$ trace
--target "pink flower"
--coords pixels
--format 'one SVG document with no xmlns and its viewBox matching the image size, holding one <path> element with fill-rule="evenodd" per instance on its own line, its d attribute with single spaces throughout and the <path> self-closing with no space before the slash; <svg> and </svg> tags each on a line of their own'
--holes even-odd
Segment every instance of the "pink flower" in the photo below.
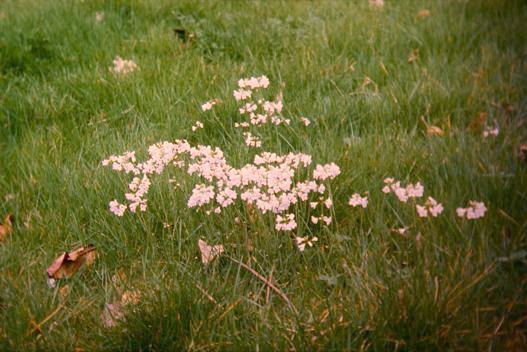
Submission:
<svg viewBox="0 0 527 352">
<path fill-rule="evenodd" d="M 261 147 L 262 144 L 261 139 L 253 135 L 249 132 L 246 132 L 242 135 L 244 135 L 245 143 L 247 146 L 252 147 L 258 148 Z"/>
<path fill-rule="evenodd" d="M 194 125 L 192 127 L 192 131 L 194 132 L 198 129 L 200 129 L 204 127 L 203 123 L 199 121 L 196 121 Z"/>
<path fill-rule="evenodd" d="M 366 208 L 368 204 L 368 200 L 367 196 L 363 197 L 361 197 L 358 193 L 354 193 L 350 198 L 348 201 L 348 203 L 349 205 L 354 207 L 359 206 L 363 206 L 361 207 Z"/>
<path fill-rule="evenodd" d="M 280 114 L 283 108 L 283 102 L 282 100 L 279 100 L 275 101 L 263 101 L 262 104 L 262 108 L 266 114 L 270 115 L 275 114 L 275 113 Z"/>
<path fill-rule="evenodd" d="M 233 95 L 236 101 L 239 101 L 244 100 L 251 97 L 252 93 L 253 92 L 249 90 L 239 89 L 240 90 L 235 90 L 233 93 Z"/>
<path fill-rule="evenodd" d="M 269 79 L 265 76 L 261 76 L 259 77 L 252 77 L 244 79 L 240 79 L 238 82 L 238 87 L 241 88 L 247 88 L 251 89 L 266 88 L 269 86 Z"/>
<path fill-rule="evenodd" d="M 252 103 L 248 102 L 250 103 L 247 103 L 242 107 L 239 109 L 239 113 L 241 114 L 254 112 L 257 108 L 256 104 Z"/>
<path fill-rule="evenodd" d="M 484 203 L 482 202 L 473 201 L 469 201 L 469 207 L 467 208 L 458 208 L 457 207 L 456 212 L 459 217 L 465 217 L 468 219 L 477 219 L 483 217 L 487 210 L 487 209 Z"/>
<path fill-rule="evenodd" d="M 310 246 L 308 247 L 312 247 L 314 243 L 314 242 L 318 241 L 318 237 L 314 236 L 310 238 L 306 237 L 301 237 L 297 236 L 296 238 L 295 236 L 295 243 L 300 252 L 303 252 L 305 249 L 306 245 Z"/>
<path fill-rule="evenodd" d="M 110 211 L 116 215 L 117 216 L 122 217 L 127 208 L 127 206 L 119 203 L 117 200 L 114 200 L 109 203 L 109 205 Z"/>
<path fill-rule="evenodd" d="M 297 227 L 297 223 L 296 223 L 294 214 L 286 214 L 285 216 L 277 215 L 275 220 L 276 222 L 275 226 L 276 230 L 281 231 L 290 231 L 296 228 Z"/>
<path fill-rule="evenodd" d="M 401 202 L 407 202 L 408 198 L 409 198 L 407 192 L 405 188 L 401 187 L 400 188 L 399 182 L 398 182 L 394 184 L 393 189 L 394 193 Z"/>
<path fill-rule="evenodd" d="M 207 111 L 211 109 L 212 109 L 212 107 L 218 103 L 218 100 L 214 99 L 213 100 L 206 102 L 203 104 L 201 106 L 202 111 Z"/>
<path fill-rule="evenodd" d="M 464 217 L 468 209 L 466 208 L 458 208 L 457 207 L 456 212 L 459 218 L 460 217 Z"/>
<path fill-rule="evenodd" d="M 327 198 L 324 202 L 324 204 L 328 209 L 332 207 L 333 206 L 333 202 L 331 198 Z"/>
<path fill-rule="evenodd" d="M 340 168 L 334 163 L 329 163 L 331 164 L 320 165 L 322 164 L 317 164 L 314 171 L 313 172 L 313 179 L 321 180 L 332 179 L 339 175 L 340 173 Z"/>
<path fill-rule="evenodd" d="M 394 231 L 400 234 L 400 235 L 404 235 L 406 232 L 408 228 L 407 227 L 404 227 L 400 228 L 396 228 L 392 230 Z"/>
<path fill-rule="evenodd" d="M 400 182 L 392 178 L 387 178 L 383 180 L 386 185 L 381 189 L 385 193 L 395 192 L 394 193 L 399 200 L 399 201 L 403 202 L 407 202 L 409 198 L 415 198 L 423 196 L 424 189 L 423 185 L 419 182 L 412 184 L 411 183 L 404 187 L 401 186 Z"/>
<path fill-rule="evenodd" d="M 304 117 L 300 117 L 301 122 L 306 126 L 310 125 L 311 121 L 308 119 Z"/>
<path fill-rule="evenodd" d="M 247 122 L 243 122 L 239 123 L 235 123 L 234 126 L 236 128 L 245 128 L 250 127 L 250 124 Z"/>
<path fill-rule="evenodd" d="M 134 71 L 138 68 L 137 64 L 131 60 L 122 59 L 121 57 L 117 56 L 113 61 L 113 67 L 110 67 L 110 71 L 116 74 L 121 74 L 125 75 Z"/>
<path fill-rule="evenodd" d="M 264 89 L 268 88 L 268 87 L 270 83 L 269 78 L 263 75 L 259 77 L 258 78 L 258 83 L 260 88 L 264 88 Z"/>
<path fill-rule="evenodd" d="M 484 131 L 483 130 L 482 135 L 485 139 L 486 138 L 490 136 L 498 136 L 499 132 L 499 128 L 497 127 L 493 128 L 489 127 L 486 127 Z"/>
<path fill-rule="evenodd" d="M 393 178 L 386 178 L 382 181 L 387 184 L 382 188 L 382 192 L 387 193 L 389 193 L 393 191 L 393 187 L 395 183 L 395 179 Z"/>
<path fill-rule="evenodd" d="M 331 224 L 332 220 L 333 219 L 329 216 L 321 216 L 321 220 L 327 225 Z"/>
<path fill-rule="evenodd" d="M 415 183 L 417 184 L 411 185 L 413 184 L 408 184 L 406 188 L 406 193 L 409 198 L 418 198 L 423 196 L 424 190 L 424 186 L 419 182 Z"/>
<path fill-rule="evenodd" d="M 190 197 L 187 202 L 187 206 L 190 208 L 203 205 L 209 203 L 214 197 L 214 190 L 213 186 L 207 186 L 204 184 L 197 184 L 194 188 Z"/>
<path fill-rule="evenodd" d="M 436 217 L 444 210 L 442 204 L 437 202 L 436 200 L 431 197 L 428 197 L 428 198 L 424 205 L 420 205 L 416 204 L 416 210 L 419 216 L 421 217 L 425 217 L 429 216 Z"/>
</svg>

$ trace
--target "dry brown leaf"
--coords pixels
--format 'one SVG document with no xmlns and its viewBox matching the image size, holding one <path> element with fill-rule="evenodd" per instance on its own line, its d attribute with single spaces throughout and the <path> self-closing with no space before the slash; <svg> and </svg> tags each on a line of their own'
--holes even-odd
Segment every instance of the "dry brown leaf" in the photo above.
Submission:
<svg viewBox="0 0 527 352">
<path fill-rule="evenodd" d="M 407 61 L 408 63 L 412 63 L 418 60 L 419 58 L 419 49 L 413 49 L 411 53 L 409 55 Z"/>
<path fill-rule="evenodd" d="M 430 136 L 443 136 L 444 134 L 444 132 L 440 127 L 432 125 L 428 125 L 427 128 L 427 134 Z"/>
<path fill-rule="evenodd" d="M 106 304 L 102 313 L 100 317 L 104 326 L 110 328 L 116 326 L 118 322 L 124 320 L 124 314 L 122 310 L 122 307 L 120 303 L 115 303 L 113 304 Z"/>
<path fill-rule="evenodd" d="M 442 136 L 444 135 L 444 131 L 440 127 L 433 125 L 430 124 L 425 120 L 424 116 L 420 116 L 420 118 L 423 123 L 426 127 L 426 129 L 427 135 L 432 136 Z"/>
<path fill-rule="evenodd" d="M 4 220 L 2 224 L 0 224 L 0 241 L 3 241 L 8 235 L 12 233 L 13 229 L 12 224 L 12 214 L 9 213 L 5 215 Z"/>
<path fill-rule="evenodd" d="M 369 4 L 370 6 L 375 8 L 382 9 L 384 6 L 384 0 L 369 0 Z"/>
<path fill-rule="evenodd" d="M 422 18 L 431 16 L 431 12 L 427 9 L 421 9 L 417 14 L 417 16 Z"/>
<path fill-rule="evenodd" d="M 198 239 L 198 246 L 200 250 L 202 263 L 205 265 L 207 265 L 211 262 L 216 258 L 220 256 L 224 251 L 224 249 L 223 245 L 218 245 L 210 246 L 204 241 L 200 239 L 199 241 Z"/>
<path fill-rule="evenodd" d="M 94 261 L 96 254 L 95 247 L 91 244 L 86 246 L 80 246 L 69 252 L 64 252 L 56 258 L 46 271 L 49 279 L 57 279 L 70 278 L 82 265 L 90 266 Z"/>
<path fill-rule="evenodd" d="M 474 132 L 478 133 L 482 130 L 486 123 L 488 114 L 487 112 L 480 112 L 480 113 L 473 117 L 468 126 L 469 129 Z"/>
<path fill-rule="evenodd" d="M 140 301 L 140 292 L 138 291 L 124 291 L 121 297 L 121 303 L 122 305 L 133 304 L 138 304 Z"/>
</svg>

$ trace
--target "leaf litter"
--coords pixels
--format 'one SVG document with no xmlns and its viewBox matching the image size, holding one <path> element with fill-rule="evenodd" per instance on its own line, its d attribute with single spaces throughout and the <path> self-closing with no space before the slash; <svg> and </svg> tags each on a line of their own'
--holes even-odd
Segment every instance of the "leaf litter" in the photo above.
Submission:
<svg viewBox="0 0 527 352">
<path fill-rule="evenodd" d="M 90 266 L 93 264 L 96 256 L 95 246 L 91 245 L 80 246 L 69 252 L 62 252 L 47 269 L 46 271 L 48 278 L 48 285 L 51 289 L 56 286 L 56 280 L 61 279 L 66 279 L 72 277 L 83 265 Z"/>
</svg>

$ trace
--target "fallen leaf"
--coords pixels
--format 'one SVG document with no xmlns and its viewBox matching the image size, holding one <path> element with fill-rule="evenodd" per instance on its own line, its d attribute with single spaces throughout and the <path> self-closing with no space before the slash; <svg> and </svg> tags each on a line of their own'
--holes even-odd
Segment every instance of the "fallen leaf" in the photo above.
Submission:
<svg viewBox="0 0 527 352">
<path fill-rule="evenodd" d="M 140 292 L 138 291 L 126 291 L 122 294 L 121 299 L 121 303 L 122 305 L 133 304 L 138 304 L 140 301 Z"/>
<path fill-rule="evenodd" d="M 431 16 L 431 12 L 427 9 L 421 9 L 417 14 L 417 16 L 422 18 Z"/>
<path fill-rule="evenodd" d="M 369 0 L 369 4 L 370 6 L 375 8 L 382 9 L 384 6 L 384 0 Z"/>
<path fill-rule="evenodd" d="M 407 61 L 408 63 L 412 63 L 418 60 L 419 58 L 419 49 L 413 49 L 411 53 L 409 55 Z"/>
<path fill-rule="evenodd" d="M 218 257 L 224 252 L 224 248 L 223 245 L 218 245 L 210 246 L 204 241 L 200 239 L 199 241 L 198 239 L 198 246 L 200 250 L 201 254 L 201 259 L 203 264 L 206 265 L 213 261 L 214 259 Z"/>
<path fill-rule="evenodd" d="M 124 320 L 124 314 L 122 310 L 122 307 L 120 303 L 116 303 L 112 304 L 106 304 L 100 318 L 101 318 L 102 322 L 105 327 L 110 328 L 116 326 L 118 322 Z"/>
<path fill-rule="evenodd" d="M 444 131 L 440 127 L 433 125 L 429 124 L 425 119 L 424 116 L 420 116 L 420 118 L 423 123 L 426 127 L 426 129 L 427 135 L 431 136 L 435 135 L 436 136 L 440 136 L 444 135 Z"/>
<path fill-rule="evenodd" d="M 438 136 L 443 136 L 444 134 L 444 132 L 440 127 L 432 125 L 428 125 L 427 128 L 427 134 L 431 136 L 433 135 Z"/>
<path fill-rule="evenodd" d="M 70 252 L 64 252 L 56 258 L 46 271 L 48 276 L 48 284 L 54 284 L 53 280 L 49 280 L 50 279 L 58 279 L 69 278 L 83 265 L 90 266 L 94 261 L 96 253 L 94 245 L 90 245 L 86 246 L 81 246 L 76 248 Z"/>
<path fill-rule="evenodd" d="M 12 224 L 12 218 L 13 220 L 12 214 L 8 213 L 4 218 L 4 220 L 2 224 L 0 224 L 0 241 L 4 241 L 5 237 L 12 233 L 13 229 Z"/>
</svg>

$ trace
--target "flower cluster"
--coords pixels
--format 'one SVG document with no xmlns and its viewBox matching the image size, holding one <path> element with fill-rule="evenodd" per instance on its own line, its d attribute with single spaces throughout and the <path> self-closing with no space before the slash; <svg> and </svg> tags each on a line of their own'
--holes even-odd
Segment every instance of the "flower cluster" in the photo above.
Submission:
<svg viewBox="0 0 527 352">
<path fill-rule="evenodd" d="M 109 68 L 112 73 L 125 75 L 128 74 L 134 71 L 138 68 L 137 64 L 131 60 L 123 59 L 121 57 L 117 56 L 113 61 L 114 66 Z"/>
<path fill-rule="evenodd" d="M 334 178 L 340 174 L 340 170 L 339 166 L 334 163 L 329 163 L 331 164 L 321 165 L 317 165 L 313 172 L 313 179 L 319 180 L 323 180 L 330 179 Z"/>
<path fill-rule="evenodd" d="M 238 87 L 242 89 L 248 89 L 252 90 L 260 88 L 268 88 L 270 83 L 269 78 L 264 75 L 263 75 L 259 77 L 252 77 L 238 80 Z"/>
<path fill-rule="evenodd" d="M 276 230 L 281 231 L 290 231 L 296 228 L 297 227 L 297 223 L 296 223 L 294 214 L 286 214 L 285 216 L 277 215 L 276 218 L 276 224 L 275 226 Z"/>
<path fill-rule="evenodd" d="M 341 174 L 340 167 L 336 163 L 314 164 L 310 155 L 302 153 L 277 154 L 265 151 L 257 153 L 251 162 L 237 167 L 228 163 L 221 149 L 207 145 L 191 145 L 187 140 L 176 140 L 172 142 L 165 141 L 151 145 L 148 149 L 149 159 L 137 162 L 135 152 L 127 152 L 122 155 L 113 155 L 102 161 L 102 165 L 111 167 L 113 170 L 132 174 L 133 178 L 128 187 L 131 192 L 125 193 L 126 205 L 114 199 L 109 204 L 110 211 L 120 218 L 126 212 L 147 211 L 147 196 L 153 175 L 160 174 L 169 166 L 185 171 L 189 175 L 201 178 L 193 188 L 186 204 L 188 208 L 203 209 L 206 214 L 220 214 L 226 208 L 235 204 L 244 204 L 252 211 L 258 211 L 262 214 L 270 213 L 274 215 L 276 231 L 292 231 L 298 226 L 293 207 L 302 202 L 306 202 L 308 206 L 310 223 L 330 225 L 334 219 L 330 216 L 333 201 L 325 183 Z M 282 117 L 283 101 L 281 92 L 272 100 L 265 100 L 260 90 L 268 88 L 270 82 L 266 76 L 245 78 L 238 82 L 238 89 L 233 92 L 234 99 L 239 103 L 239 112 L 242 117 L 248 117 L 248 121 L 236 122 L 234 127 L 251 129 L 271 122 L 276 125 L 287 124 L 292 120 Z M 403 187 L 400 182 L 392 178 L 385 178 L 383 193 L 394 193 L 400 202 L 407 203 L 410 199 L 423 197 L 424 187 L 421 182 L 410 183 Z M 443 205 L 429 196 L 423 205 L 413 203 L 419 217 L 436 217 L 443 212 Z M 468 208 L 456 209 L 458 216 L 473 219 L 481 218 L 487 209 L 483 203 L 470 201 Z M 369 195 L 353 193 L 348 200 L 349 206 L 367 208 Z M 242 133 L 245 144 L 250 147 L 262 148 L 262 139 L 247 130 Z M 303 251 L 307 245 L 311 247 L 318 237 L 294 237 L 298 250 Z M 124 73 L 130 72 L 128 60 L 117 58 L 115 72 Z M 202 111 L 208 111 L 220 101 L 212 100 L 201 105 Z M 196 121 L 192 128 L 192 132 L 204 127 L 203 122 Z M 307 127 L 311 120 L 300 116 L 299 121 Z M 396 231 L 403 235 L 406 227 Z M 304 180 L 300 175 L 308 175 Z"/>
<path fill-rule="evenodd" d="M 422 205 L 416 204 L 416 210 L 420 218 L 421 217 L 425 217 L 429 216 L 436 217 L 443 212 L 443 208 L 442 204 L 437 202 L 434 198 L 430 197 L 428 197 L 427 201 Z"/>
<path fill-rule="evenodd" d="M 361 207 L 366 208 L 368 204 L 368 200 L 367 196 L 363 197 L 360 196 L 360 194 L 354 192 L 348 201 L 348 203 L 349 205 L 354 207 L 359 206 L 363 206 Z"/>
<path fill-rule="evenodd" d="M 409 183 L 406 187 L 402 187 L 399 181 L 398 181 L 393 178 L 385 178 L 383 183 L 387 184 L 381 189 L 385 193 L 395 192 L 394 193 L 401 202 L 407 202 L 409 198 L 419 198 L 423 196 L 424 186 L 419 182 L 413 184 Z"/>
<path fill-rule="evenodd" d="M 122 155 L 118 156 L 113 155 L 106 159 L 101 162 L 102 166 L 107 166 L 111 165 L 112 169 L 116 171 L 124 171 L 128 173 L 132 172 L 135 174 L 139 174 L 135 165 L 136 158 L 135 156 L 135 152 L 127 152 Z"/>
<path fill-rule="evenodd" d="M 406 187 L 402 187 L 399 181 L 398 181 L 393 178 L 385 178 L 384 181 L 385 185 L 382 189 L 382 192 L 389 193 L 393 192 L 401 202 L 406 203 L 409 199 L 422 197 L 424 193 L 424 186 L 419 182 L 413 184 L 409 183 Z M 443 212 L 443 205 L 431 197 L 429 197 L 423 205 L 416 204 L 415 207 L 419 217 L 425 217 L 429 216 L 436 217 Z"/>
<path fill-rule="evenodd" d="M 262 146 L 262 144 L 261 139 L 255 136 L 251 133 L 250 132 L 246 132 L 242 135 L 244 135 L 245 144 L 250 147 L 258 148 Z"/>
<path fill-rule="evenodd" d="M 112 200 L 109 204 L 109 208 L 111 212 L 115 214 L 117 216 L 122 217 L 124 214 L 127 208 L 127 206 L 119 203 L 117 200 Z"/>
<path fill-rule="evenodd" d="M 457 208 L 456 211 L 457 215 L 462 218 L 464 217 L 468 219 L 477 219 L 483 217 L 487 209 L 484 203 L 482 202 L 473 201 L 469 201 L 469 207 L 465 208 Z"/>
<path fill-rule="evenodd" d="M 173 142 L 161 142 L 148 147 L 149 160 L 137 163 L 134 152 L 128 152 L 120 156 L 111 156 L 101 163 L 117 171 L 132 172 L 135 176 L 129 186 L 132 193 L 126 193 L 125 197 L 129 203 L 128 206 L 119 203 L 115 200 L 111 202 L 110 209 L 115 215 L 122 216 L 127 208 L 132 212 L 145 210 L 147 203 L 146 197 L 150 184 L 151 174 L 161 174 L 167 166 L 183 169 L 190 175 L 197 175 L 204 181 L 195 185 L 187 202 L 188 208 L 205 208 L 206 214 L 221 213 L 222 209 L 235 204 L 237 200 L 244 202 L 250 208 L 255 208 L 264 214 L 268 212 L 276 214 L 276 229 L 280 231 L 291 231 L 297 227 L 294 214 L 290 213 L 290 208 L 299 202 L 308 202 L 311 194 L 318 194 L 319 201 L 329 210 L 333 205 L 332 199 L 325 194 L 327 190 L 324 181 L 331 180 L 340 174 L 340 169 L 335 163 L 315 165 L 312 175 L 312 179 L 300 180 L 297 172 L 301 168 L 309 168 L 313 162 L 311 156 L 303 153 L 291 153 L 280 155 L 264 151 L 254 156 L 254 161 L 237 168 L 228 163 L 220 149 L 205 145 L 192 146 L 185 140 L 177 140 Z M 261 124 L 270 121 L 278 123 L 290 121 L 274 114 L 282 111 L 282 100 L 280 95 L 272 102 L 261 99 L 255 102 L 245 102 L 240 109 L 240 114 L 249 114 L 251 124 L 247 123 L 243 127 Z M 251 97 L 255 89 L 268 88 L 269 82 L 266 76 L 243 79 L 238 82 L 239 90 L 233 95 L 238 102 Z M 243 133 L 246 145 L 259 148 L 262 144 L 261 140 L 250 132 Z M 311 218 L 313 223 L 323 222 L 328 225 L 332 222 L 331 216 L 324 215 L 322 212 Z M 202 105 L 202 110 L 206 111 L 219 101 L 213 100 Z M 192 128 L 193 132 L 204 125 L 198 120 Z"/>
<path fill-rule="evenodd" d="M 482 135 L 485 139 L 486 138 L 490 136 L 498 136 L 499 132 L 499 128 L 497 127 L 491 128 L 493 127 L 487 127 L 482 131 Z"/>
<path fill-rule="evenodd" d="M 215 99 L 208 101 L 202 104 L 201 107 L 202 111 L 205 111 L 203 112 L 213 109 L 211 108 L 219 102 L 219 101 Z"/>
</svg>

